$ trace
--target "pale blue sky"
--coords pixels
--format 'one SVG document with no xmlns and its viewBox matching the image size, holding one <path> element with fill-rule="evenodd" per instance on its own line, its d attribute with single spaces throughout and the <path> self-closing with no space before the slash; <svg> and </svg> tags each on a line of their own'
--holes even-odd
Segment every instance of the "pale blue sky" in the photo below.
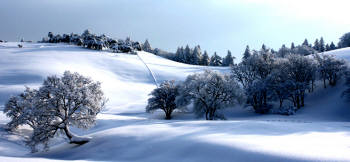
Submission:
<svg viewBox="0 0 350 162">
<path fill-rule="evenodd" d="M 148 38 L 152 46 L 161 48 L 170 51 L 175 51 L 178 46 L 187 44 L 193 46 L 198 44 L 212 55 L 215 51 L 224 56 L 229 48 L 236 57 L 241 57 L 246 45 L 259 49 L 263 43 L 277 50 L 283 44 L 290 46 L 291 41 L 300 44 L 306 38 L 311 42 L 323 35 L 326 42 L 338 42 L 339 37 L 346 32 L 350 32 L 349 9 L 350 4 L 345 0 L 322 1 L 318 0 L 297 0 L 291 1 L 283 0 L 163 0 L 0 0 L 0 39 L 15 41 L 22 37 L 28 40 L 39 40 L 50 31 L 57 33 L 79 33 L 88 28 L 94 32 L 100 34 L 104 33 L 115 38 L 124 38 L 129 35 L 133 40 L 143 41 Z"/>
</svg>

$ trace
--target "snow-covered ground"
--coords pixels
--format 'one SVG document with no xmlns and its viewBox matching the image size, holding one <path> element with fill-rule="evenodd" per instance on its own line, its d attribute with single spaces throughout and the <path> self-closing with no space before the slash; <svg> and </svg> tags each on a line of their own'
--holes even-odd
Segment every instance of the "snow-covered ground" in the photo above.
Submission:
<svg viewBox="0 0 350 162">
<path fill-rule="evenodd" d="M 175 112 L 174 120 L 164 121 L 162 112 L 157 112 L 150 114 L 145 113 L 145 107 L 148 95 L 155 87 L 154 81 L 149 71 L 137 55 L 119 54 L 95 51 L 64 44 L 48 44 L 24 43 L 24 48 L 18 48 L 15 42 L 0 43 L 0 110 L 9 97 L 23 91 L 25 86 L 38 87 L 47 75 L 62 75 L 65 70 L 69 70 L 80 73 L 102 82 L 102 87 L 109 101 L 105 110 L 99 115 L 97 125 L 90 130 L 84 131 L 73 129 L 77 134 L 86 135 L 93 137 L 92 141 L 79 147 L 66 143 L 60 143 L 53 146 L 49 152 L 30 154 L 29 149 L 25 147 L 19 134 L 28 134 L 29 130 L 25 128 L 20 129 L 17 134 L 10 134 L 2 129 L 8 120 L 4 114 L 0 113 L 0 161 L 46 161 L 65 160 L 102 161 L 246 161 L 350 161 L 350 106 L 339 97 L 344 87 L 340 85 L 336 87 L 327 89 L 319 88 L 318 92 L 308 96 L 305 107 L 292 116 L 268 115 L 258 115 L 249 110 L 238 106 L 227 111 L 227 121 L 206 121 L 194 118 L 192 114 Z M 189 74 L 202 71 L 208 67 L 188 65 L 175 62 L 141 51 L 139 55 L 152 71 L 156 79 L 159 83 L 164 80 L 183 80 Z M 330 52 L 338 57 L 350 60 L 350 47 Z M 209 69 L 218 70 L 222 72 L 229 72 L 228 68 L 218 67 Z"/>
</svg>

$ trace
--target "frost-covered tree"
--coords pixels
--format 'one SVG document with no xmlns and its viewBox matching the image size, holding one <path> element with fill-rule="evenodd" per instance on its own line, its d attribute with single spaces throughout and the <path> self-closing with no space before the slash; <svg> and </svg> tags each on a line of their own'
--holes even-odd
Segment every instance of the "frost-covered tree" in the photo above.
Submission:
<svg viewBox="0 0 350 162">
<path fill-rule="evenodd" d="M 298 46 L 294 48 L 291 52 L 295 54 L 299 54 L 300 55 L 305 56 L 316 53 L 318 52 L 314 49 L 308 46 L 302 45 L 303 46 Z"/>
<path fill-rule="evenodd" d="M 243 54 L 243 59 L 242 60 L 246 59 L 251 56 L 251 52 L 249 46 L 247 45 L 244 53 Z"/>
<path fill-rule="evenodd" d="M 326 80 L 328 80 L 329 85 L 334 86 L 335 86 L 337 82 L 341 77 L 346 68 L 344 60 L 340 60 L 331 55 L 321 54 L 322 55 L 316 54 L 315 57 L 318 63 L 318 68 L 320 75 L 321 79 L 323 80 L 324 88 L 326 88 Z"/>
<path fill-rule="evenodd" d="M 270 92 L 267 86 L 266 79 L 271 73 L 274 68 L 275 60 L 274 55 L 267 51 L 262 50 L 260 51 L 254 51 L 253 55 L 244 60 L 240 63 L 232 66 L 232 77 L 239 81 L 243 87 L 245 91 L 245 95 L 247 96 L 247 105 L 252 106 L 256 113 L 268 113 L 269 109 L 268 101 L 270 97 Z"/>
<path fill-rule="evenodd" d="M 152 91 L 150 95 L 152 96 L 152 97 L 148 99 L 148 104 L 146 108 L 146 112 L 152 112 L 159 109 L 163 110 L 165 114 L 165 119 L 171 119 L 171 115 L 173 111 L 177 108 L 175 101 L 175 100 L 179 93 L 178 91 L 178 87 L 179 86 L 175 85 L 175 81 L 164 81 L 160 86 Z"/>
<path fill-rule="evenodd" d="M 279 57 L 285 57 L 290 54 L 291 54 L 291 50 L 284 45 L 282 45 L 282 46 L 279 50 L 277 54 L 278 54 Z"/>
<path fill-rule="evenodd" d="M 285 67 L 283 72 L 288 76 L 288 81 L 289 79 L 292 83 L 291 90 L 291 96 L 290 96 L 294 104 L 297 108 L 303 107 L 304 105 L 305 91 L 309 89 L 310 88 L 310 84 L 313 76 L 313 71 L 316 69 L 312 66 L 314 65 L 312 59 L 299 55 L 289 55 L 287 59 L 289 60 L 285 63 Z"/>
<path fill-rule="evenodd" d="M 229 49 L 227 55 L 223 58 L 222 65 L 223 66 L 228 66 L 233 65 L 235 57 L 233 56 L 232 55 L 230 50 Z"/>
<path fill-rule="evenodd" d="M 208 66 L 210 61 L 209 58 L 207 51 L 204 51 L 204 53 L 201 58 L 200 61 L 200 65 Z"/>
<path fill-rule="evenodd" d="M 215 51 L 214 54 L 210 59 L 210 61 L 209 65 L 212 66 L 221 66 L 222 64 L 222 58 L 218 55 L 217 54 Z"/>
<path fill-rule="evenodd" d="M 193 65 L 198 65 L 200 61 L 201 55 L 201 50 L 199 44 L 197 47 L 196 45 L 192 53 L 190 53 L 189 58 L 189 63 Z"/>
<path fill-rule="evenodd" d="M 177 106 L 184 106 L 188 105 L 193 102 L 194 112 L 199 116 L 205 116 L 206 120 L 212 120 L 223 117 L 218 114 L 218 110 L 226 108 L 232 106 L 237 103 L 241 101 L 242 95 L 240 88 L 237 82 L 231 79 L 228 75 L 223 75 L 218 72 L 208 70 L 204 71 L 206 72 L 189 75 L 183 84 L 181 84 L 180 92 L 176 102 Z"/>
<path fill-rule="evenodd" d="M 47 148 L 49 140 L 59 134 L 63 135 L 69 139 L 70 143 L 81 144 L 88 142 L 90 138 L 85 138 L 74 135 L 70 130 L 70 126 L 87 129 L 94 125 L 96 121 L 96 116 L 103 108 L 106 100 L 105 99 L 99 82 L 94 82 L 89 78 L 87 78 L 77 73 L 73 73 L 66 71 L 62 77 L 53 76 L 49 76 L 38 90 L 27 90 L 17 98 L 11 98 L 8 103 L 5 114 L 10 115 L 12 120 L 9 124 L 14 123 L 13 127 L 24 124 L 30 125 L 33 129 L 33 133 L 30 139 L 26 144 L 32 148 L 32 151 L 36 151 L 36 146 L 42 144 Z M 22 112 L 22 115 L 11 115 L 13 111 Z"/>
<path fill-rule="evenodd" d="M 9 99 L 5 105 L 3 112 L 11 119 L 9 123 L 7 123 L 7 128 L 10 130 L 15 130 L 18 126 L 23 125 L 28 125 L 34 129 L 37 125 L 37 119 L 33 113 L 35 112 L 37 103 L 36 100 L 37 90 L 33 90 L 27 87 L 26 87 L 25 91 L 19 95 L 18 96 L 14 96 Z"/>
</svg>

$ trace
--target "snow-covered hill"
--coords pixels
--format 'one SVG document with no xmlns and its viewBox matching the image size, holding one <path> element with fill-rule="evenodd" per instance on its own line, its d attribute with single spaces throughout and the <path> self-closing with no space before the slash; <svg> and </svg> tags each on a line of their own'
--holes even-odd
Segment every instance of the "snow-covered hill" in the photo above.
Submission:
<svg viewBox="0 0 350 162">
<path fill-rule="evenodd" d="M 25 86 L 38 87 L 47 75 L 61 75 L 66 70 L 75 71 L 102 82 L 102 87 L 109 99 L 106 110 L 99 115 L 97 125 L 88 131 L 72 130 L 79 134 L 85 134 L 93 137 L 92 141 L 79 147 L 65 143 L 56 145 L 47 153 L 28 154 L 29 150 L 22 145 L 21 136 L 8 134 L 1 127 L 8 121 L 4 114 L 0 113 L 0 161 L 39 160 L 70 160 L 103 161 L 244 161 L 323 161 L 327 160 L 350 161 L 350 110 L 347 105 L 340 97 L 343 85 L 328 89 L 317 89 L 318 93 L 307 96 L 306 107 L 299 111 L 297 115 L 291 116 L 267 115 L 258 115 L 253 113 L 248 109 L 237 107 L 229 111 L 228 121 L 205 121 L 193 118 L 191 114 L 175 113 L 174 120 L 164 121 L 162 113 L 148 114 L 144 112 L 148 95 L 155 86 L 152 76 L 140 58 L 149 66 L 158 82 L 165 80 L 183 80 L 188 75 L 209 68 L 229 73 L 229 68 L 217 67 L 207 67 L 188 65 L 175 62 L 141 51 L 139 55 L 119 54 L 89 50 L 74 46 L 63 44 L 52 44 L 24 43 L 24 48 L 18 48 L 15 42 L 9 43 L 0 43 L 0 107 L 4 104 L 9 97 L 23 91 Z M 328 52 L 338 57 L 350 60 L 350 48 Z M 29 131 L 24 128 L 20 130 L 24 134 Z"/>
</svg>

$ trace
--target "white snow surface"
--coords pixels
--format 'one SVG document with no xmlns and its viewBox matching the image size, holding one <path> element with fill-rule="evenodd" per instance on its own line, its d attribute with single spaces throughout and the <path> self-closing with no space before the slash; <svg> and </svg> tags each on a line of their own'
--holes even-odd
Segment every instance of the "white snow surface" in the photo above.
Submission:
<svg viewBox="0 0 350 162">
<path fill-rule="evenodd" d="M 17 48 L 17 42 L 0 43 L 0 110 L 11 95 L 15 95 L 24 90 L 24 86 L 35 88 L 40 86 L 44 78 L 50 75 L 61 75 L 67 70 L 80 73 L 102 83 L 102 87 L 109 101 L 105 110 L 99 114 L 96 126 L 86 131 L 72 128 L 73 132 L 81 136 L 92 137 L 91 141 L 81 146 L 70 144 L 66 141 L 53 142 L 50 151 L 31 154 L 29 149 L 24 146 L 23 140 L 29 136 L 31 130 L 25 126 L 14 133 L 6 132 L 3 128 L 9 119 L 1 112 L 0 116 L 0 161 L 69 161 L 73 160 L 90 161 L 147 161 L 151 162 L 164 161 L 278 161 L 350 161 L 350 106 L 340 96 L 345 87 L 341 84 L 333 88 L 324 89 L 320 85 L 316 93 L 308 95 L 306 101 L 306 106 L 292 116 L 270 115 L 257 115 L 250 109 L 239 106 L 226 110 L 228 120 L 222 121 L 206 121 L 202 118 L 195 118 L 192 113 L 175 112 L 172 120 L 163 120 L 164 114 L 160 111 L 150 114 L 144 113 L 149 93 L 156 87 L 149 71 L 136 55 L 120 54 L 84 49 L 80 47 L 64 44 L 23 43 L 23 48 Z M 229 68 L 221 67 L 208 67 L 188 65 L 172 61 L 144 52 L 138 52 L 140 56 L 152 71 L 158 82 L 165 80 L 184 80 L 187 75 L 202 71 L 207 68 L 217 70 L 225 73 L 229 73 Z M 350 47 L 329 52 L 337 57 L 350 60 Z"/>
</svg>

